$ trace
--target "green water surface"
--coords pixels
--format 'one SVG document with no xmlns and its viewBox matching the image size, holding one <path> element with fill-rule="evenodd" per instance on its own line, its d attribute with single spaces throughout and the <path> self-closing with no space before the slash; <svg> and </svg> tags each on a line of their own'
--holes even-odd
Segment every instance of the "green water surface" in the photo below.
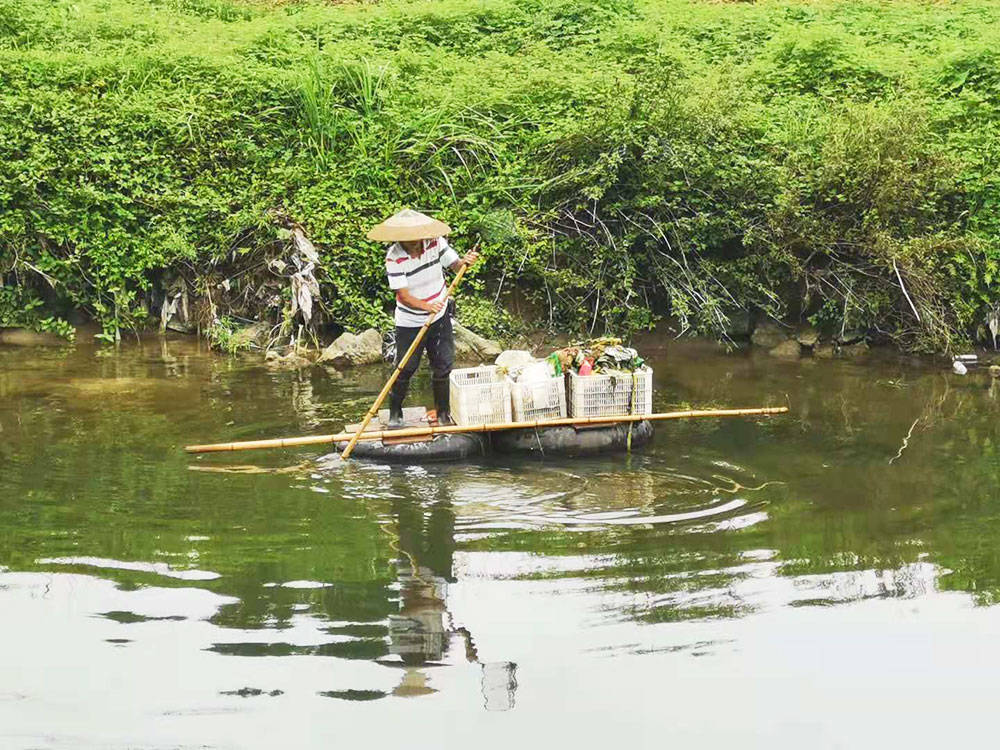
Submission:
<svg viewBox="0 0 1000 750">
<path fill-rule="evenodd" d="M 1000 480 L 997 386 L 984 374 L 957 377 L 929 364 L 885 358 L 872 364 L 810 360 L 788 362 L 696 344 L 648 342 L 658 408 L 790 404 L 791 415 L 770 419 L 663 423 L 645 451 L 584 460 L 488 459 L 456 465 L 394 466 L 322 458 L 321 448 L 188 457 L 180 445 L 334 431 L 363 412 L 388 374 L 379 368 L 349 373 L 272 371 L 254 362 L 210 355 L 189 340 L 151 339 L 110 352 L 83 345 L 66 349 L 0 348 L 0 748 L 609 747 L 934 747 L 989 738 L 995 678 L 1000 670 Z M 413 402 L 430 395 L 422 379 Z"/>
</svg>

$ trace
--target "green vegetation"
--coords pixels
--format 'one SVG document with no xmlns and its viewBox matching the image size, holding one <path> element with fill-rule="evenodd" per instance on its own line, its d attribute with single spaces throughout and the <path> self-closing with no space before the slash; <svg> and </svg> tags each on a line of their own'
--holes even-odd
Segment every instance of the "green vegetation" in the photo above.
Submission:
<svg viewBox="0 0 1000 750">
<path fill-rule="evenodd" d="M 321 253 L 322 320 L 351 328 L 388 322 L 379 246 L 362 239 L 365 227 L 405 204 L 434 212 L 455 226 L 460 243 L 500 211 L 513 217 L 517 227 L 505 243 L 485 246 L 486 263 L 470 276 L 465 300 L 479 330 L 501 333 L 513 324 L 496 300 L 529 325 L 595 331 L 644 327 L 669 314 L 689 330 L 721 335 L 732 315 L 744 309 L 792 321 L 809 320 L 829 332 L 859 328 L 910 349 L 942 351 L 987 336 L 987 322 L 1000 302 L 1000 194 L 996 166 L 1000 152 L 1000 6 L 993 2 L 770 2 L 730 4 L 673 0 L 444 0 L 353 5 L 203 0 L 0 0 L 0 276 L 0 324 L 24 323 L 24 299 L 41 300 L 37 321 L 80 307 L 113 330 L 150 322 L 165 288 L 182 278 L 192 289 L 213 290 L 205 324 L 232 311 L 281 322 L 289 295 L 260 293 L 262 253 L 281 245 L 278 215 L 302 224 Z"/>
<path fill-rule="evenodd" d="M 0 285 L 0 321 L 6 327 L 21 327 L 40 332 L 53 333 L 70 341 L 75 339 L 76 329 L 62 318 L 45 314 L 43 300 L 24 287 Z"/>
<path fill-rule="evenodd" d="M 238 322 L 229 317 L 225 316 L 211 325 L 206 332 L 206 337 L 213 348 L 231 354 L 251 348 L 251 340 L 238 336 L 240 326 Z"/>
</svg>

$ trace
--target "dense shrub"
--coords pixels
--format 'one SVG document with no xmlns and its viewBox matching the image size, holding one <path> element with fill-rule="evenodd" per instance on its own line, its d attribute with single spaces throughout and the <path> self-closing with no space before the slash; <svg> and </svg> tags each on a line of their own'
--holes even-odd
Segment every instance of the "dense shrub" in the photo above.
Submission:
<svg viewBox="0 0 1000 750">
<path fill-rule="evenodd" d="M 382 278 L 381 248 L 363 238 L 367 225 L 405 205 L 433 211 L 455 226 L 459 244 L 484 235 L 486 263 L 469 276 L 463 307 L 467 321 L 483 331 L 506 334 L 519 324 L 501 304 L 532 313 L 520 325 L 595 331 L 643 327 L 668 314 L 690 330 L 724 336 L 731 315 L 745 311 L 815 323 L 833 333 L 855 328 L 913 349 L 945 350 L 978 335 L 997 306 L 1000 219 L 996 10 L 992 5 L 848 2 L 731 4 L 638 0 L 445 0 L 369 5 L 234 0 L 0 0 L 0 324 L 56 326 L 55 317 L 79 308 L 104 323 L 107 335 L 151 321 L 166 291 L 181 281 L 205 298 L 206 324 L 238 316 L 288 321 L 290 299 L 261 280 L 290 220 L 302 225 L 321 252 L 322 320 L 348 328 L 387 324 L 390 298 Z"/>
</svg>

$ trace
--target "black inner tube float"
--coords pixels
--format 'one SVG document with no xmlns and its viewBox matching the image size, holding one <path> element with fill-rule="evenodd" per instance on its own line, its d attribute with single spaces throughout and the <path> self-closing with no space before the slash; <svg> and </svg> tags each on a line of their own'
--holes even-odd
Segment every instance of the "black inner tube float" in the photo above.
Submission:
<svg viewBox="0 0 1000 750">
<path fill-rule="evenodd" d="M 489 434 L 484 433 L 449 433 L 434 436 L 431 440 L 415 442 L 385 443 L 379 440 L 358 441 L 351 455 L 363 458 L 390 462 L 413 463 L 455 461 L 488 454 L 490 450 Z M 348 443 L 337 443 L 337 451 L 342 452 Z"/>
<path fill-rule="evenodd" d="M 353 453 L 356 457 L 387 462 L 413 463 L 457 461 L 488 454 L 492 449 L 499 453 L 570 456 L 588 455 L 642 448 L 651 440 L 653 429 L 651 422 L 645 421 L 613 424 L 607 426 L 576 428 L 572 426 L 561 426 L 498 431 L 491 433 L 451 433 L 434 436 L 431 440 L 413 442 L 387 443 L 377 440 L 357 442 Z M 347 446 L 345 442 L 337 445 L 337 450 L 342 451 Z"/>
<path fill-rule="evenodd" d="M 578 429 L 572 426 L 561 426 L 501 431 L 493 434 L 493 448 L 501 453 L 522 453 L 542 455 L 579 456 L 641 448 L 650 442 L 654 428 L 649 420 L 637 422 L 618 423 L 600 427 L 584 427 Z"/>
</svg>

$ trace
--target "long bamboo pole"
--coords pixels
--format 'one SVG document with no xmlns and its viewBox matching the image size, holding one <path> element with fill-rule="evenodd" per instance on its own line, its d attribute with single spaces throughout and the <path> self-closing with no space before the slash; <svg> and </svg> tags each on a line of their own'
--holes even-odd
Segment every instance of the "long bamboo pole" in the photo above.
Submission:
<svg viewBox="0 0 1000 750">
<path fill-rule="evenodd" d="M 408 349 L 400 360 L 391 376 L 366 414 L 357 432 L 351 436 L 349 442 L 341 456 L 342 460 L 349 458 L 362 433 L 378 412 L 381 405 L 399 376 L 402 370 L 419 346 L 428 330 L 434 318 L 434 314 L 428 314 L 427 320 L 421 328 Z M 463 263 L 452 282 L 447 289 L 441 303 L 446 305 L 454 290 L 463 278 L 468 265 Z"/>
<path fill-rule="evenodd" d="M 572 425 L 577 426 L 677 419 L 758 416 L 781 414 L 789 411 L 788 407 L 775 407 L 679 411 L 639 415 L 588 417 L 575 417 L 477 425 L 454 425 L 434 427 L 421 427 L 374 431 L 310 436 L 202 445 L 190 445 L 184 449 L 189 453 L 221 452 L 271 448 L 282 448 L 350 441 L 355 443 L 359 440 L 379 440 L 390 438 L 427 437 L 442 434 L 482 432 Z"/>
</svg>

